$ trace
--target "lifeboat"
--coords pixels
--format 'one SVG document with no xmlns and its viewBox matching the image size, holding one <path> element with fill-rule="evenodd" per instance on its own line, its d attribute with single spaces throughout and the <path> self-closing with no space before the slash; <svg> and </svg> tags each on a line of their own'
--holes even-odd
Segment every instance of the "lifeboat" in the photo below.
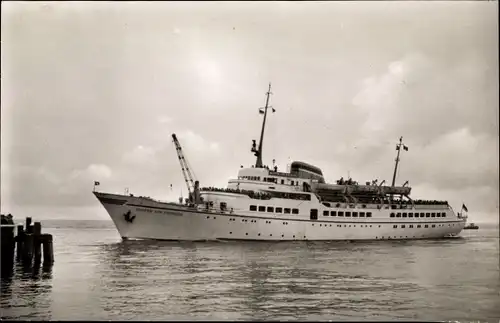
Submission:
<svg viewBox="0 0 500 323">
<path fill-rule="evenodd" d="M 321 183 L 313 183 L 312 187 L 314 191 L 319 192 L 338 194 L 352 194 L 379 195 L 377 194 L 384 195 L 388 194 L 403 195 L 410 195 L 411 187 L 397 187 L 387 186 L 365 185 L 341 185 Z"/>
<path fill-rule="evenodd" d="M 378 194 L 380 191 L 379 187 L 374 185 L 358 185 L 354 186 L 350 185 L 352 186 L 348 186 L 348 192 L 352 194 L 360 193 L 369 194 Z"/>
<path fill-rule="evenodd" d="M 403 186 L 398 187 L 386 186 L 382 186 L 381 189 L 382 193 L 385 194 L 389 194 L 406 195 L 410 195 L 411 189 L 411 187 L 401 187 Z"/>
<path fill-rule="evenodd" d="M 314 183 L 313 181 L 313 188 L 317 191 L 325 191 L 340 194 L 346 194 L 347 192 L 347 186 L 345 185 L 340 185 L 321 183 Z"/>
</svg>

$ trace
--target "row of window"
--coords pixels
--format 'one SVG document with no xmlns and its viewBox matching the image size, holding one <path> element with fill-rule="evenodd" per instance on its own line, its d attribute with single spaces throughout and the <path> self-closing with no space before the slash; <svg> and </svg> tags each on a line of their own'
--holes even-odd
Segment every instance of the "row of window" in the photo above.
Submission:
<svg viewBox="0 0 500 323">
<path fill-rule="evenodd" d="M 435 228 L 436 224 L 432 224 L 432 225 L 428 224 L 410 224 L 407 228 L 413 229 L 415 226 L 417 229 L 422 227 L 422 225 L 425 227 L 423 228 L 429 228 L 429 225 L 432 227 L 430 228 Z M 337 228 L 342 228 L 342 225 L 344 226 L 344 228 L 348 227 L 350 228 L 351 226 L 355 228 L 357 224 L 337 224 Z M 321 226 L 325 227 L 332 226 L 332 224 L 328 224 L 324 223 L 319 225 L 321 228 Z M 363 224 L 359 226 L 362 228 L 365 227 L 365 228 L 372 227 L 372 225 L 365 224 L 364 226 Z M 403 224 L 399 227 L 402 229 L 405 229 L 407 225 Z M 393 229 L 397 229 L 399 225 L 395 224 L 394 223 L 393 228 Z M 443 227 L 446 225 L 442 224 L 437 224 L 438 228 L 439 227 Z M 248 222 L 248 219 L 242 219 L 241 222 Z M 271 224 L 272 222 L 268 220 L 266 220 L 266 224 Z M 230 218 L 229 221 L 236 221 L 236 219 L 234 218 Z M 257 223 L 257 220 L 250 220 L 250 222 L 255 223 Z M 455 226 L 454 222 L 453 224 L 448 224 L 449 227 L 454 226 Z M 288 225 L 288 222 L 283 222 L 284 225 Z M 210 219 L 210 216 L 207 216 L 207 219 Z M 214 215 L 213 219 L 217 219 Z M 382 225 L 378 225 L 379 229 Z M 314 223 L 311 225 L 314 226 Z"/>
<path fill-rule="evenodd" d="M 347 212 L 341 211 L 329 211 L 325 210 L 324 212 L 323 210 L 323 216 L 327 216 L 332 215 L 330 216 L 349 217 L 358 217 L 372 217 L 372 212 L 355 212 L 345 211 Z"/>
<path fill-rule="evenodd" d="M 384 236 L 383 235 L 380 239 L 377 235 L 376 237 L 376 240 L 381 239 L 385 239 Z M 390 240 L 392 239 L 391 236 L 388 236 L 386 239 Z M 393 239 L 398 239 L 397 236 L 394 236 Z M 261 233 L 258 233 L 257 236 L 261 236 Z M 269 237 L 271 237 L 274 235 L 270 234 L 269 233 Z M 283 239 L 285 235 L 283 234 L 281 236 Z M 246 236 L 250 235 L 248 234 L 250 233 L 245 233 Z M 402 237 L 404 236 L 399 236 L 400 239 L 404 238 Z M 423 238 L 426 236 L 422 235 L 421 238 Z M 229 234 L 233 234 L 232 230 Z M 293 238 L 296 238 L 295 234 L 294 236 L 293 234 Z M 303 236 L 304 239 L 306 239 L 306 236 Z M 418 238 L 415 236 L 413 236 L 413 238 Z M 405 238 L 408 238 L 408 236 L 405 236 Z M 301 237 L 297 238 L 300 239 L 300 238 Z"/>
<path fill-rule="evenodd" d="M 259 176 L 240 176 L 239 179 L 242 179 L 256 181 L 261 181 L 261 177 Z M 263 181 L 266 182 L 268 182 L 278 184 L 278 178 L 267 177 L 263 177 Z M 292 180 L 290 184 L 290 185 L 294 186 L 298 186 L 299 185 L 299 181 L 298 180 L 296 181 Z M 285 180 L 284 179 L 280 179 L 280 183 L 283 184 L 285 184 Z"/>
<path fill-rule="evenodd" d="M 250 205 L 250 211 L 266 212 L 266 211 L 270 213 L 275 213 L 294 214 L 299 214 L 299 210 L 296 208 L 281 208 L 283 207 L 262 206 Z"/>
<path fill-rule="evenodd" d="M 261 236 L 261 233 L 258 233 L 257 236 Z M 233 234 L 232 230 L 230 233 L 229 231 L 229 234 Z M 247 236 L 250 234 L 246 233 L 244 234 Z M 271 237 L 274 235 L 270 234 L 268 235 Z M 284 234 L 282 234 L 281 236 L 283 239 L 284 235 Z M 293 235 L 293 239 L 294 238 L 297 236 Z M 304 239 L 306 239 L 306 236 L 304 236 Z"/>
<path fill-rule="evenodd" d="M 298 214 L 299 214 L 299 210 L 295 208 L 287 208 L 267 206 L 262 206 L 250 205 L 250 211 L 266 212 L 271 213 Z M 372 212 L 362 212 L 340 211 L 333 211 L 323 210 L 323 216 L 353 217 L 368 218 L 372 217 Z M 396 217 L 399 218 L 408 218 L 419 217 L 420 214 L 420 217 L 446 217 L 446 212 L 438 213 L 432 212 L 432 213 L 391 213 L 390 216 L 392 218 Z M 311 209 L 311 219 L 317 219 L 317 209 Z"/>
<path fill-rule="evenodd" d="M 260 177 L 256 176 L 242 176 L 238 178 L 240 179 L 251 180 L 256 181 L 260 181 Z"/>
<path fill-rule="evenodd" d="M 399 218 L 404 217 L 402 218 L 410 217 L 408 218 L 417 217 L 446 217 L 446 213 L 445 212 L 437 213 L 433 212 L 429 213 L 430 212 L 424 213 L 411 213 L 413 212 L 407 213 L 405 212 L 401 213 L 397 212 L 399 213 L 391 213 L 390 216 L 392 218 L 396 217 Z"/>
<path fill-rule="evenodd" d="M 355 229 L 356 225 L 355 224 L 351 225 L 352 224 L 337 224 L 337 227 L 354 227 Z M 423 225 L 418 224 L 415 228 L 420 228 L 424 225 L 424 228 L 429 228 L 429 224 L 421 224 Z M 319 225 L 321 227 L 332 227 L 332 224 L 328 224 L 324 223 Z M 364 227 L 368 228 L 373 226 L 369 225 L 365 224 L 367 225 L 360 225 L 360 227 Z M 273 221 L 266 220 L 266 224 L 271 224 L 272 222 Z M 443 227 L 446 225 L 444 224 L 438 224 L 437 226 L 439 227 Z M 413 224 L 409 225 L 408 224 L 408 228 L 414 228 Z M 248 222 L 248 219 L 242 219 L 242 222 Z M 436 225 L 437 224 L 432 224 L 431 227 L 435 229 Z M 230 218 L 229 221 L 234 221 L 237 219 L 233 218 Z M 257 220 L 252 220 L 249 222 L 256 223 L 257 223 Z M 283 225 L 287 225 L 290 223 L 286 222 L 282 222 Z M 400 228 L 406 228 L 406 225 L 401 225 Z M 398 225 L 393 225 L 393 228 L 398 228 Z M 456 225 L 454 224 L 448 224 L 449 227 Z M 205 218 L 210 219 L 210 215 Z M 381 228 L 381 225 L 378 225 L 378 228 Z M 216 219 L 215 215 L 212 219 Z M 315 226 L 314 222 L 311 226 Z"/>
<path fill-rule="evenodd" d="M 278 181 L 278 178 L 266 177 L 263 178 L 264 182 L 276 183 L 277 185 Z M 282 178 L 281 183 L 282 184 L 284 184 L 284 180 Z"/>
<path fill-rule="evenodd" d="M 275 192 L 272 191 L 267 193 L 268 194 L 272 197 L 279 198 L 287 199 L 304 200 L 310 201 L 311 199 L 311 195 L 309 194 L 298 193 L 284 192 Z"/>
<path fill-rule="evenodd" d="M 415 226 L 418 227 L 416 228 L 421 228 L 421 225 L 420 224 Z M 393 225 L 393 228 L 398 228 L 398 225 Z M 401 225 L 401 228 L 406 228 L 406 225 Z M 413 228 L 414 226 L 415 225 L 409 225 L 409 228 Z M 428 225 L 426 224 L 425 223 L 424 228 L 428 228 Z M 434 225 L 433 223 L 432 228 L 436 227 L 435 223 Z"/>
</svg>

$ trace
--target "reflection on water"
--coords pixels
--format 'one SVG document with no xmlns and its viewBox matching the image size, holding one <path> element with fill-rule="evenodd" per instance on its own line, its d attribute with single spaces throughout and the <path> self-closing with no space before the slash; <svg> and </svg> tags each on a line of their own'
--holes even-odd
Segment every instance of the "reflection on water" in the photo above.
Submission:
<svg viewBox="0 0 500 323">
<path fill-rule="evenodd" d="M 50 305 L 51 305 L 52 275 L 52 266 L 36 266 L 19 263 L 14 265 L 11 275 L 1 277 L 1 294 L 0 298 L 1 310 L 1 319 L 30 319 L 34 313 L 38 319 L 51 320 Z M 23 313 L 25 308 L 33 310 L 28 316 Z M 14 302 L 9 302 L 9 300 L 14 300 Z"/>
<path fill-rule="evenodd" d="M 415 244 L 404 242 L 381 243 L 307 242 L 279 243 L 219 242 L 197 243 L 127 241 L 101 246 L 99 272 L 108 274 L 100 276 L 110 278 L 102 280 L 104 297 L 102 305 L 105 312 L 114 315 L 120 314 L 124 319 L 142 318 L 151 319 L 162 315 L 177 318 L 188 312 L 190 317 L 210 317 L 222 319 L 303 319 L 333 317 L 342 319 L 383 318 L 393 311 L 390 317 L 416 319 L 422 316 L 416 308 L 425 307 L 426 299 L 417 296 L 426 292 L 427 286 L 419 284 L 418 277 L 413 275 L 412 264 L 417 264 L 419 255 L 414 252 Z M 464 243 L 464 239 L 452 239 L 445 241 L 423 241 L 416 244 L 423 250 L 438 246 L 444 252 L 449 248 L 455 248 Z M 117 291 L 128 291 L 119 302 Z M 147 302 L 141 296 L 146 289 L 150 297 Z M 108 273 L 121 273 L 114 276 Z"/>
<path fill-rule="evenodd" d="M 488 320 L 499 317 L 498 236 L 479 235 L 447 240 L 368 242 L 288 242 L 280 243 L 258 242 L 190 242 L 120 241 L 114 230 L 92 230 L 87 224 L 85 231 L 58 227 L 52 233 L 59 240 L 54 244 L 56 261 L 52 273 L 24 271 L 17 267 L 10 284 L 2 284 L 2 318 L 94 320 L 165 320 L 169 319 L 268 320 L 457 320 L 463 321 Z"/>
</svg>

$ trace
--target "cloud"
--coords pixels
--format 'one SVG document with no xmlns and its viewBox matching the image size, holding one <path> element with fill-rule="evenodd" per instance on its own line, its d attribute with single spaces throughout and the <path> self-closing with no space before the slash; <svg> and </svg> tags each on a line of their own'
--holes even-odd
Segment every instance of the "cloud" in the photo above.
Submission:
<svg viewBox="0 0 500 323">
<path fill-rule="evenodd" d="M 415 152 L 411 155 L 419 157 L 417 161 L 408 162 L 408 172 L 416 178 L 419 183 L 430 183 L 439 189 L 451 189 L 455 188 L 460 189 L 463 187 L 474 188 L 487 187 L 491 189 L 497 189 L 499 175 L 497 155 L 498 157 L 498 147 L 493 139 L 484 134 L 473 136 L 468 128 L 463 128 L 451 132 L 438 138 L 428 145 L 423 147 L 416 147 Z M 407 153 L 406 160 L 409 157 Z"/>
<path fill-rule="evenodd" d="M 161 116 L 160 118 L 159 116 L 158 122 L 161 124 L 168 124 L 172 122 L 173 121 L 172 118 L 171 118 L 167 116 Z"/>
<path fill-rule="evenodd" d="M 99 189 L 122 192 L 125 187 L 129 188 L 131 193 L 150 196 L 155 196 L 170 200 L 177 200 L 180 190 L 187 191 L 176 150 L 171 138 L 170 131 L 163 136 L 164 140 L 148 146 L 139 145 L 124 153 L 111 178 L 105 181 L 103 180 Z M 199 134 L 191 130 L 181 130 L 175 132 L 181 145 L 183 153 L 190 166 L 192 174 L 206 185 L 216 179 L 217 173 L 207 172 L 207 165 L 214 165 L 220 157 L 220 148 L 219 143 L 205 139 Z M 170 190 L 171 183 L 175 191 Z"/>
<path fill-rule="evenodd" d="M 183 141 L 188 149 L 192 151 L 201 152 L 217 152 L 219 149 L 219 144 L 216 142 L 212 142 L 208 141 L 201 136 L 190 130 L 179 132 L 178 137 L 179 141 Z"/>
<path fill-rule="evenodd" d="M 437 188 L 432 184 L 421 184 L 412 187 L 412 191 L 411 194 L 417 198 L 444 200 L 448 201 L 457 213 L 463 204 L 466 204 L 468 210 L 473 222 L 479 222 L 483 221 L 490 222 L 495 220 L 492 214 L 497 215 L 498 219 L 499 203 L 498 191 L 486 186 L 476 187 L 461 186 L 446 188 Z"/>
<path fill-rule="evenodd" d="M 139 165 L 146 166 L 151 163 L 155 163 L 155 156 L 156 152 L 154 148 L 149 147 L 145 147 L 141 145 L 135 147 L 132 151 L 126 152 L 123 156 L 123 162 L 126 164 L 135 164 Z"/>
<path fill-rule="evenodd" d="M 76 170 L 72 171 L 66 181 L 68 185 L 77 182 L 83 182 L 92 183 L 97 180 L 97 181 L 102 180 L 109 179 L 112 175 L 112 171 L 108 166 L 100 164 L 90 164 L 86 169 L 80 170 Z"/>
<path fill-rule="evenodd" d="M 91 164 L 87 168 L 79 170 L 75 170 L 67 174 L 57 174 L 43 166 L 38 167 L 20 166 L 15 166 L 10 168 L 10 173 L 6 176 L 2 175 L 2 182 L 8 184 L 8 188 L 2 194 L 7 201 L 2 200 L 2 204 L 11 204 L 21 206 L 48 206 L 52 205 L 69 206 L 83 206 L 93 202 L 92 197 L 90 193 L 94 180 L 103 180 L 110 179 L 112 175 L 112 171 L 108 166 L 100 164 Z"/>
<path fill-rule="evenodd" d="M 423 55 L 419 54 L 408 55 L 397 61 L 389 63 L 386 72 L 379 76 L 372 76 L 365 78 L 361 89 L 353 99 L 353 105 L 359 107 L 366 115 L 366 119 L 361 128 L 366 135 L 373 135 L 373 132 L 380 132 L 392 127 L 400 119 L 401 111 L 400 100 L 405 91 L 410 93 L 412 85 L 419 82 L 426 82 L 422 79 L 425 74 L 424 69 L 430 70 L 428 63 Z"/>
</svg>

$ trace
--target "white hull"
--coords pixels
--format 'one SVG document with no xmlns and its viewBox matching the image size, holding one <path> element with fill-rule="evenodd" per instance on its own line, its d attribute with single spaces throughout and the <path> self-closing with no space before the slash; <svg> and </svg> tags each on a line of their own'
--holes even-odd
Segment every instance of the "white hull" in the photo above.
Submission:
<svg viewBox="0 0 500 323">
<path fill-rule="evenodd" d="M 191 240 L 219 240 L 223 239 L 236 240 L 288 241 L 293 240 L 353 240 L 426 239 L 441 238 L 458 235 L 465 225 L 465 220 L 456 217 L 440 218 L 389 218 L 389 210 L 374 210 L 373 218 L 347 218 L 319 217 L 316 221 L 295 215 L 253 214 L 246 212 L 207 212 L 175 203 L 164 203 L 144 198 L 113 194 L 99 193 L 94 193 L 106 209 L 123 239 Z M 129 222 L 125 219 L 129 213 Z"/>
</svg>

